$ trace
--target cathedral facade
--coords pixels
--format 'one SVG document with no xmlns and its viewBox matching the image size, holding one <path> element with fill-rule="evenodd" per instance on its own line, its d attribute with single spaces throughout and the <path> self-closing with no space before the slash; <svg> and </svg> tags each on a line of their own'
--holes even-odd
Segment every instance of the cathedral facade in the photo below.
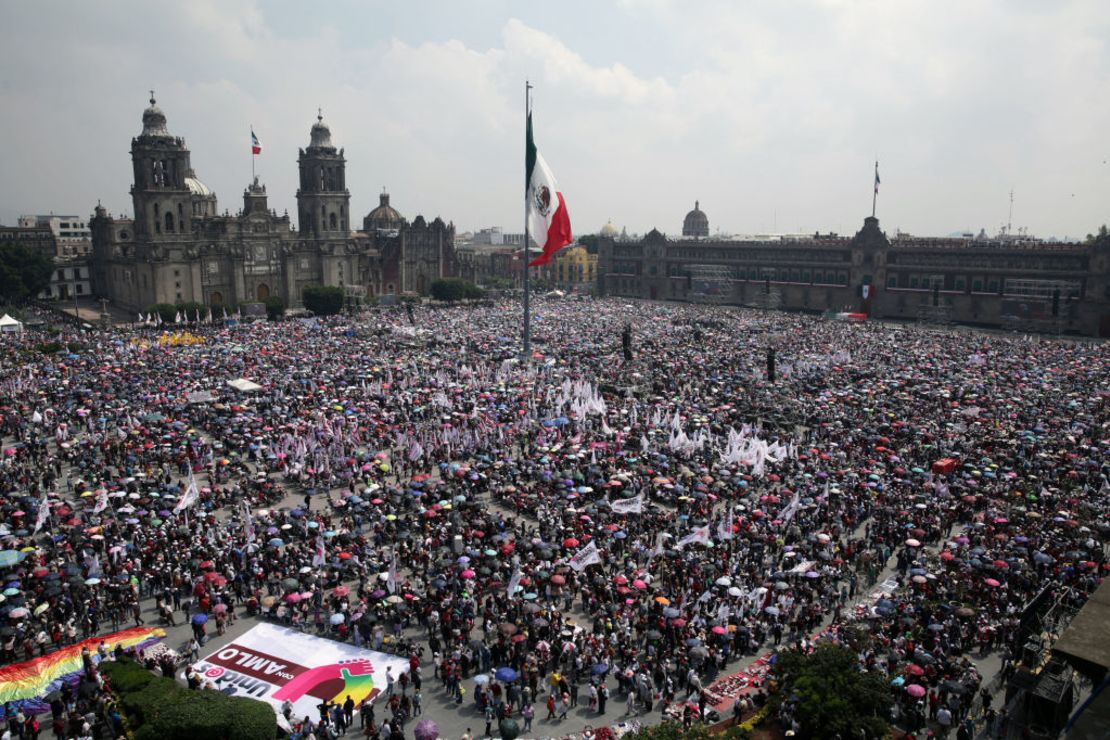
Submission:
<svg viewBox="0 0 1110 740">
<path fill-rule="evenodd" d="M 145 312 L 154 304 L 198 303 L 217 309 L 279 296 L 289 308 L 300 306 L 306 286 L 341 286 L 352 301 L 394 293 L 427 293 L 432 280 L 457 274 L 453 225 L 436 218 L 429 222 L 419 215 L 410 223 L 389 205 L 389 196 L 383 193 L 380 205 L 363 219 L 363 231 L 352 229 L 349 192 L 346 186 L 344 149 L 333 146 L 330 130 L 320 115 L 311 129 L 309 145 L 299 151 L 298 231 L 287 214 L 278 215 L 268 206 L 266 188 L 256 178 L 244 191 L 241 212 L 219 214 L 216 195 L 195 175 L 184 139 L 170 134 L 165 116 L 152 99 L 143 114 L 143 132 L 132 140 L 133 183 L 133 218 L 114 218 L 98 205 L 89 224 L 93 243 L 91 264 L 93 292 L 132 312 Z"/>
</svg>

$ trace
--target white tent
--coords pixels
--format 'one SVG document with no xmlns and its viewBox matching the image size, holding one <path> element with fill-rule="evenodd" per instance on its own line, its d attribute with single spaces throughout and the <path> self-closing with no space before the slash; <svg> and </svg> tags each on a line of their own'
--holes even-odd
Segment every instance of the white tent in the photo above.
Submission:
<svg viewBox="0 0 1110 740">
<path fill-rule="evenodd" d="M 232 380 L 228 380 L 227 385 L 236 390 L 245 393 L 251 393 L 256 392 L 262 389 L 262 386 L 244 378 L 240 378 Z"/>
<path fill-rule="evenodd" d="M 16 319 L 5 313 L 0 319 L 0 331 L 7 332 L 21 332 L 23 329 L 23 323 Z"/>
</svg>

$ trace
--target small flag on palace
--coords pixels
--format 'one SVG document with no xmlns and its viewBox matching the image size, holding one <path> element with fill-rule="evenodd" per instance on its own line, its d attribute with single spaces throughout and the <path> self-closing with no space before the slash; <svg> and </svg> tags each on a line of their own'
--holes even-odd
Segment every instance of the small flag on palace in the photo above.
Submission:
<svg viewBox="0 0 1110 740">
<path fill-rule="evenodd" d="M 262 146 L 260 141 L 251 128 L 251 142 L 252 154 L 256 155 L 260 154 L 262 150 Z"/>
<path fill-rule="evenodd" d="M 555 179 L 542 156 L 538 151 L 533 139 L 531 112 L 527 119 L 526 164 L 526 189 L 528 221 L 532 237 L 542 250 L 542 254 L 531 261 L 529 267 L 546 265 L 558 250 L 572 242 L 573 238 L 566 204 L 562 193 L 558 191 Z"/>
<path fill-rule="evenodd" d="M 880 181 L 881 183 L 878 168 L 878 164 L 876 161 L 875 172 L 874 191 L 877 195 L 879 189 Z"/>
</svg>

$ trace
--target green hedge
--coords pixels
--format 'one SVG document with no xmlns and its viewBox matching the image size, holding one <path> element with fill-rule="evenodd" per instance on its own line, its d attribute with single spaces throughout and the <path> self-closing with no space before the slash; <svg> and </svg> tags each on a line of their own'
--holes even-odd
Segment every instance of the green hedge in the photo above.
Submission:
<svg viewBox="0 0 1110 740">
<path fill-rule="evenodd" d="M 193 740 L 197 738 L 211 738 L 215 740 L 274 740 L 278 732 L 275 714 L 267 703 L 243 697 L 230 697 L 216 691 L 186 689 L 172 679 L 155 676 L 130 660 L 104 662 L 100 666 L 128 719 L 135 728 L 135 740 Z"/>
</svg>

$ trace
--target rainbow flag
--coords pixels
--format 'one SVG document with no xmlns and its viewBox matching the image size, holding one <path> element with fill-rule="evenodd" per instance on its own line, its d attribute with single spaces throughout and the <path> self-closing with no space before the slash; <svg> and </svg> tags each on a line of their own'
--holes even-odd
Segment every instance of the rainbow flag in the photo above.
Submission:
<svg viewBox="0 0 1110 740">
<path fill-rule="evenodd" d="M 109 651 L 114 651 L 118 644 L 125 649 L 142 649 L 163 639 L 166 635 L 165 630 L 158 627 L 148 627 L 142 626 L 103 636 L 93 637 L 38 658 L 0 668 L 0 704 L 11 702 L 28 712 L 37 714 L 49 710 L 49 704 L 43 700 L 46 695 L 60 688 L 64 682 L 74 682 L 83 669 L 82 650 L 87 648 L 97 662 L 97 648 L 103 641 Z"/>
</svg>

